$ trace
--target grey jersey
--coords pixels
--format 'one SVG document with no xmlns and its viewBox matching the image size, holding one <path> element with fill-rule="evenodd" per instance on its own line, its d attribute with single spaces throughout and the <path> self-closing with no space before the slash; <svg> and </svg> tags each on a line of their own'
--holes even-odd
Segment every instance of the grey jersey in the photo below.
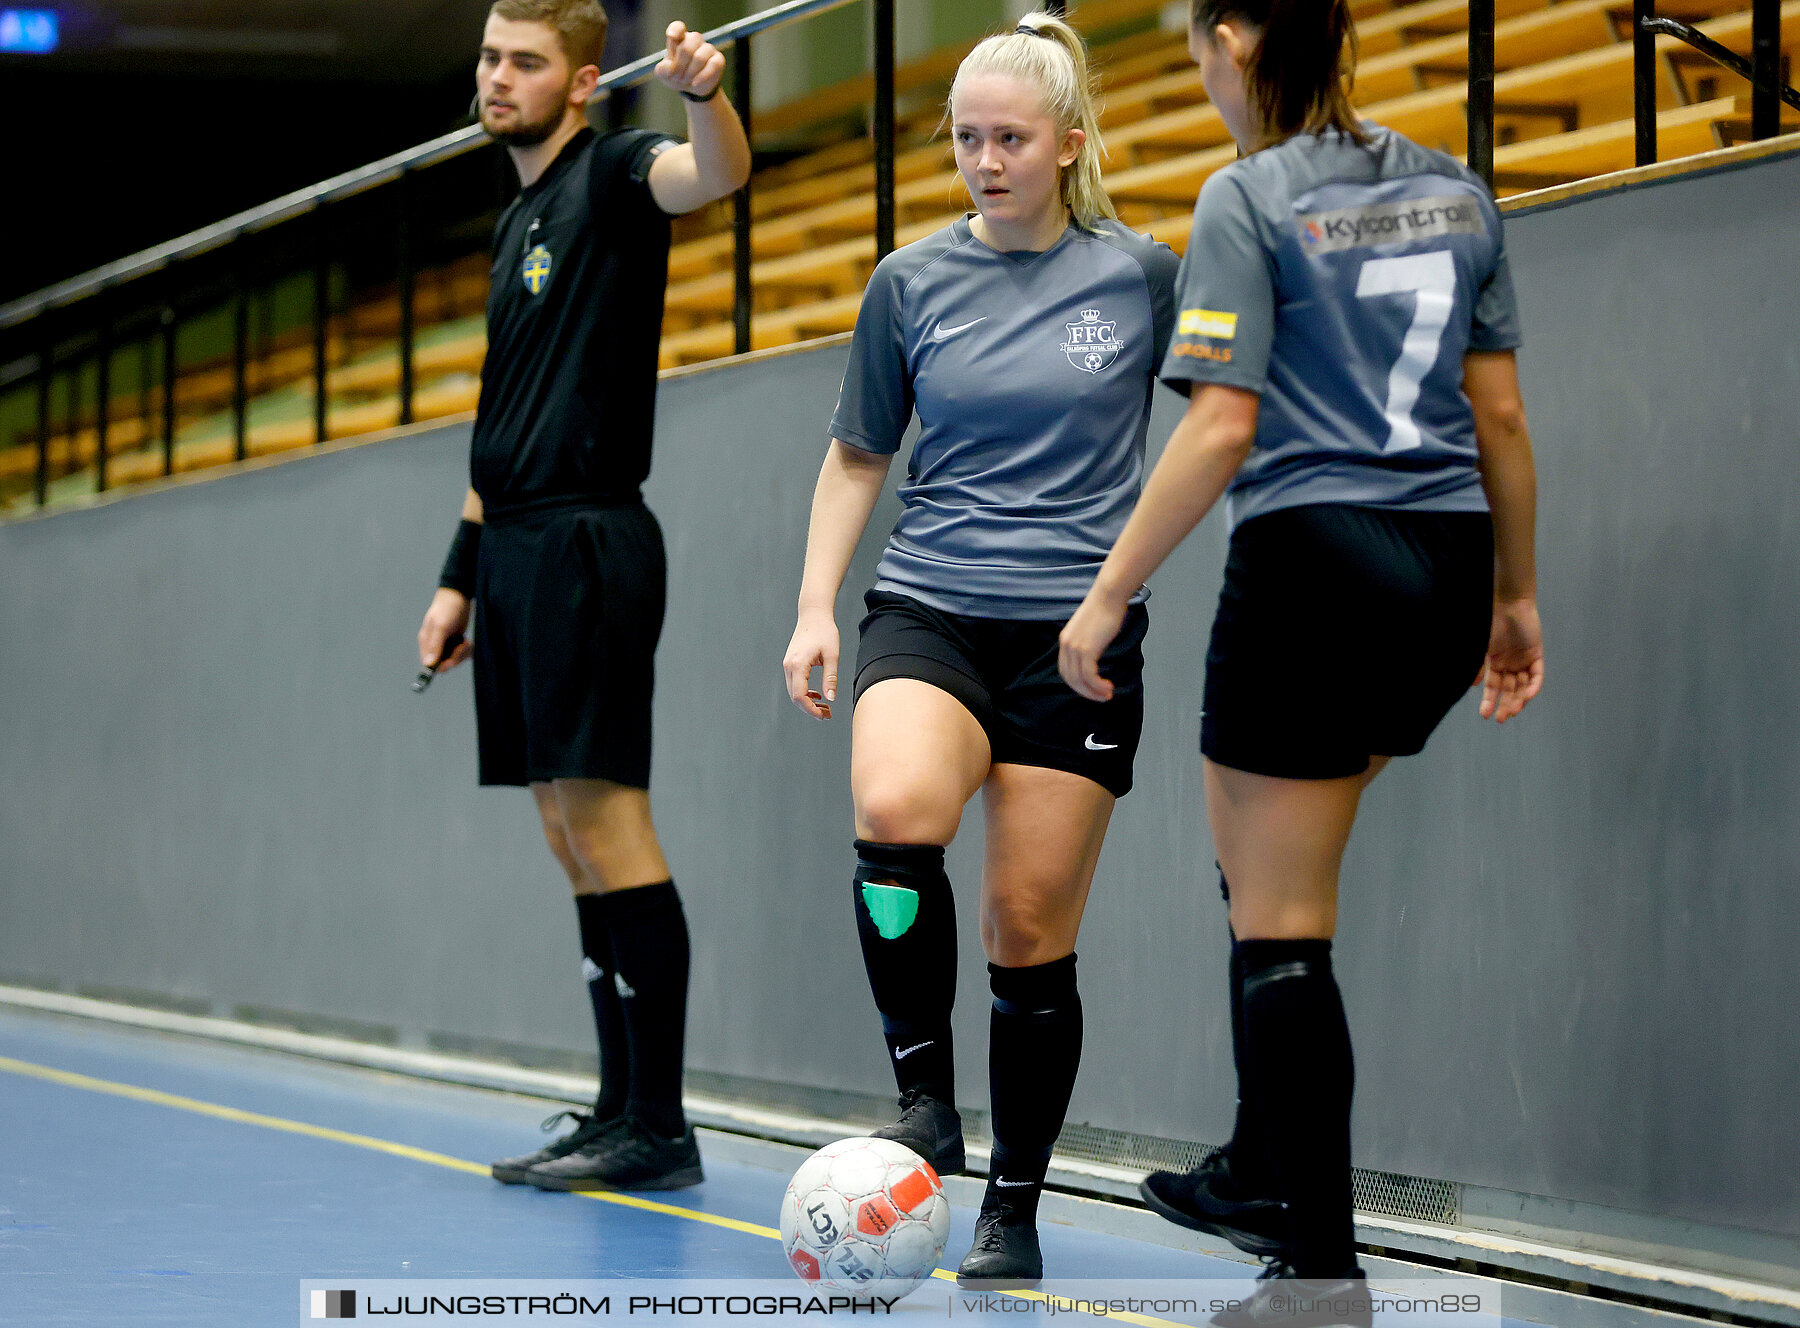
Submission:
<svg viewBox="0 0 1800 1328">
<path fill-rule="evenodd" d="M 1371 125 L 1372 143 L 1364 148 L 1342 134 L 1300 135 L 1236 162 L 1207 179 L 1196 204 L 1192 235 L 1181 269 L 1178 326 L 1161 374 L 1174 386 L 1219 383 L 1258 392 L 1261 398 L 1255 449 L 1230 486 L 1226 510 L 1232 522 L 1293 505 L 1327 503 L 1438 511 L 1483 511 L 1472 411 L 1461 385 L 1464 353 L 1519 345 L 1516 310 L 1498 213 L 1483 182 L 1453 158 Z"/>
<path fill-rule="evenodd" d="M 877 589 L 908 595 L 942 611 L 996 619 L 1064 618 L 1079 604 L 1134 506 L 1141 484 L 1151 393 L 1172 326 L 1177 259 L 1169 248 L 1109 221 L 1094 234 L 1071 226 L 1048 251 L 1004 254 L 975 239 L 966 219 L 890 254 L 874 271 L 860 308 L 847 372 L 829 433 L 869 453 L 894 454 L 916 409 L 921 427 L 901 493 L 904 508 L 879 566 Z"/>
</svg>

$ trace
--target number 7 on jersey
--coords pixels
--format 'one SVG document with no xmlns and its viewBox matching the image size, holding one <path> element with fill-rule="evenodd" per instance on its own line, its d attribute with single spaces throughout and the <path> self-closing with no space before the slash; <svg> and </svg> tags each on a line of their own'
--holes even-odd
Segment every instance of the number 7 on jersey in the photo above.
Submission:
<svg viewBox="0 0 1800 1328">
<path fill-rule="evenodd" d="M 1454 259 L 1447 250 L 1403 256 L 1368 259 L 1360 269 L 1356 294 L 1360 298 L 1415 292 L 1415 309 L 1397 360 L 1389 374 L 1385 414 L 1391 428 L 1383 453 L 1397 453 L 1422 446 L 1420 426 L 1412 417 L 1423 379 L 1436 362 L 1454 301 L 1456 277 Z"/>
</svg>

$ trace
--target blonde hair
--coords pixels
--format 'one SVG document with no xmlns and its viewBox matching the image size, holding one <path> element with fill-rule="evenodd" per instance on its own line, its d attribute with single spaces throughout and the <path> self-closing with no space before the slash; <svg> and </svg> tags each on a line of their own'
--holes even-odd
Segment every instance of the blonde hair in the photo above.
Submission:
<svg viewBox="0 0 1800 1328">
<path fill-rule="evenodd" d="M 509 21 L 543 23 L 556 33 L 572 71 L 590 65 L 601 66 L 608 27 L 607 15 L 598 0 L 495 0 L 490 9 L 491 14 Z"/>
<path fill-rule="evenodd" d="M 953 119 L 956 90 L 966 75 L 1004 73 L 1039 90 L 1044 111 L 1057 126 L 1058 135 L 1078 128 L 1086 135 L 1074 161 L 1060 171 L 1060 196 L 1077 226 L 1092 231 L 1102 219 L 1117 219 L 1117 212 L 1105 191 L 1100 164 L 1104 153 L 1096 112 L 1095 81 L 1088 65 L 1086 46 L 1080 34 L 1059 16 L 1040 11 L 1025 15 L 1014 32 L 991 36 L 978 43 L 957 69 L 946 108 L 946 121 Z"/>
</svg>

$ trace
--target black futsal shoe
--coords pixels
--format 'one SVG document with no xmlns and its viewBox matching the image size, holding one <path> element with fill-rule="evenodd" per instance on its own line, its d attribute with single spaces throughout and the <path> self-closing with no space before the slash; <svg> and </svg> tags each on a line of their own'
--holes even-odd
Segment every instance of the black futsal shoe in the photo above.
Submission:
<svg viewBox="0 0 1800 1328">
<path fill-rule="evenodd" d="M 1273 1259 L 1257 1281 L 1254 1291 L 1235 1308 L 1229 1307 L 1212 1315 L 1210 1322 L 1218 1328 L 1372 1328 L 1372 1304 L 1364 1270 L 1355 1266 L 1337 1278 L 1299 1278 L 1290 1264 Z"/>
<path fill-rule="evenodd" d="M 983 1204 L 977 1220 L 972 1247 L 958 1268 L 957 1279 L 959 1285 L 975 1289 L 1010 1290 L 1035 1288 L 1043 1278 L 1043 1263 L 1035 1221 L 1035 1212 L 1001 1200 Z"/>
<path fill-rule="evenodd" d="M 894 1123 L 871 1132 L 870 1137 L 892 1140 L 902 1143 L 928 1162 L 940 1177 L 962 1173 L 966 1167 L 966 1155 L 959 1112 L 951 1105 L 914 1088 L 907 1091 L 900 1099 L 901 1114 Z"/>
<path fill-rule="evenodd" d="M 1200 1165 L 1187 1173 L 1157 1171 L 1140 1183 L 1140 1194 L 1150 1209 L 1178 1225 L 1223 1237 L 1239 1249 L 1261 1257 L 1278 1256 L 1288 1249 L 1291 1228 L 1285 1205 L 1274 1199 L 1253 1194 L 1242 1186 L 1231 1172 L 1227 1151 L 1218 1149 Z"/>
<path fill-rule="evenodd" d="M 526 1184 L 526 1172 L 536 1165 L 564 1157 L 604 1136 L 617 1127 L 622 1117 L 615 1116 L 602 1120 L 591 1114 L 562 1110 L 543 1121 L 540 1128 L 547 1133 L 566 1117 L 576 1124 L 573 1130 L 532 1153 L 500 1159 L 491 1164 L 491 1173 L 495 1179 L 507 1184 Z"/>
<path fill-rule="evenodd" d="M 526 1174 L 527 1182 L 541 1189 L 562 1191 L 631 1190 L 672 1190 L 697 1185 L 704 1179 L 699 1151 L 692 1127 L 679 1137 L 669 1138 L 656 1134 L 637 1120 L 627 1117 L 618 1129 L 565 1156 L 534 1167 Z"/>
</svg>

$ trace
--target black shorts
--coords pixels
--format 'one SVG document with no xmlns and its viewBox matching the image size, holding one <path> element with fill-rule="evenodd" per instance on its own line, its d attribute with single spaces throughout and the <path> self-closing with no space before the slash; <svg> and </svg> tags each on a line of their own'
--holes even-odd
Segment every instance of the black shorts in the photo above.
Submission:
<svg viewBox="0 0 1800 1328">
<path fill-rule="evenodd" d="M 857 700 L 874 683 L 895 677 L 924 681 L 954 696 L 979 721 L 989 740 L 992 761 L 1063 770 L 1089 778 L 1119 798 L 1129 791 L 1143 717 L 1142 646 L 1148 619 L 1143 604 L 1131 606 L 1119 635 L 1101 658 L 1100 673 L 1115 685 L 1115 697 L 1106 703 L 1087 700 L 1068 687 L 1057 670 L 1061 621 L 991 619 L 946 613 L 900 594 L 872 590 L 864 597 L 868 612 L 862 622 L 854 688 Z"/>
<path fill-rule="evenodd" d="M 1201 727 L 1201 752 L 1220 765 L 1263 775 L 1307 779 L 1340 778 L 1365 772 L 1372 757 L 1414 755 L 1476 678 L 1485 656 L 1492 615 L 1494 563 L 1492 523 L 1487 513 L 1405 511 L 1334 505 L 1287 508 L 1246 520 L 1232 535 L 1207 661 Z"/>
<path fill-rule="evenodd" d="M 481 784 L 520 785 L 560 778 L 597 778 L 641 788 L 649 787 L 654 656 L 664 617 L 666 569 L 661 529 L 647 508 L 638 502 L 627 506 L 566 508 L 487 523 L 481 538 L 473 652 Z"/>
</svg>

